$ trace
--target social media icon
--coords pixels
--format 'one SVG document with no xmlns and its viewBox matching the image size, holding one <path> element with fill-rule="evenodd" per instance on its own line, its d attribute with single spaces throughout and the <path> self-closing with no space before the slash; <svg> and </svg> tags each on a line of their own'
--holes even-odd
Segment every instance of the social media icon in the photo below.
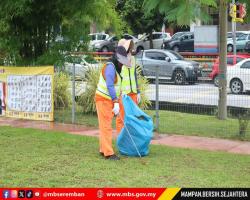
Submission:
<svg viewBox="0 0 250 200">
<path fill-rule="evenodd" d="M 2 197 L 4 199 L 10 198 L 10 191 L 8 190 L 3 190 Z"/>
<path fill-rule="evenodd" d="M 40 192 L 36 192 L 34 193 L 35 197 L 39 197 L 40 196 Z"/>
<path fill-rule="evenodd" d="M 18 198 L 25 198 L 25 191 L 23 190 L 19 190 L 18 193 Z"/>
<path fill-rule="evenodd" d="M 10 197 L 13 198 L 17 198 L 18 197 L 18 193 L 17 190 L 11 190 Z"/>
<path fill-rule="evenodd" d="M 33 191 L 31 190 L 27 190 L 26 193 L 26 198 L 32 198 L 33 196 Z"/>
</svg>

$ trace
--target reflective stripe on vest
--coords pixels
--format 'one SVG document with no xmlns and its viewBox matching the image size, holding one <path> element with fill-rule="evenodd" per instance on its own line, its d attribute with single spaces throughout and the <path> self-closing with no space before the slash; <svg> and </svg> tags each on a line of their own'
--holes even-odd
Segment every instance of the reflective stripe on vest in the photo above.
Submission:
<svg viewBox="0 0 250 200">
<path fill-rule="evenodd" d="M 137 90 L 135 76 L 135 66 L 136 68 L 135 58 L 133 55 L 131 58 L 131 68 L 126 67 L 128 66 L 123 65 L 121 73 L 122 79 L 122 81 L 121 90 L 123 94 L 136 93 L 137 93 Z"/>
<path fill-rule="evenodd" d="M 102 67 L 104 68 L 102 69 L 99 77 L 99 81 L 97 87 L 96 94 L 97 94 L 111 100 L 111 97 L 108 90 L 107 86 L 106 81 L 103 76 L 102 71 L 102 70 L 106 70 L 105 69 L 107 64 L 111 64 L 109 63 L 108 63 Z M 118 73 L 116 71 L 117 82 L 115 83 L 114 84 L 115 89 L 117 98 L 119 98 L 121 91 L 121 79 Z M 115 70 L 115 67 L 113 63 L 111 63 L 114 68 Z"/>
</svg>

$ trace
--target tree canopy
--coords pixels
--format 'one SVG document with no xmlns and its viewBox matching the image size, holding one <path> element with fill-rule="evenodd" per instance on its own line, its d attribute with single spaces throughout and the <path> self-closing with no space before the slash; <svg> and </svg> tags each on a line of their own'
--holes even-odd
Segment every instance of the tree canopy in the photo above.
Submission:
<svg viewBox="0 0 250 200">
<path fill-rule="evenodd" d="M 143 1 L 145 0 L 118 0 L 116 8 L 122 19 L 124 19 L 127 23 L 134 34 L 149 33 L 151 33 L 153 29 L 157 31 L 161 30 L 162 25 L 164 21 L 164 17 L 158 11 L 154 10 L 146 15 L 145 12 L 143 5 Z"/>
<path fill-rule="evenodd" d="M 66 0 L 14 0 L 0 0 L 0 53 L 9 56 L 15 56 L 16 60 L 26 61 L 26 63 L 31 63 L 35 61 L 46 53 L 48 53 L 57 45 L 55 42 L 57 36 L 62 36 L 64 39 L 59 48 L 63 48 L 64 44 L 67 43 L 67 51 L 73 50 L 78 45 L 80 38 L 87 41 L 87 36 L 90 30 L 90 24 L 94 22 L 97 24 L 100 29 L 111 27 L 113 31 L 117 32 L 121 31 L 122 22 L 114 9 L 115 4 L 115 0 L 74 0 L 70 1 Z"/>
</svg>

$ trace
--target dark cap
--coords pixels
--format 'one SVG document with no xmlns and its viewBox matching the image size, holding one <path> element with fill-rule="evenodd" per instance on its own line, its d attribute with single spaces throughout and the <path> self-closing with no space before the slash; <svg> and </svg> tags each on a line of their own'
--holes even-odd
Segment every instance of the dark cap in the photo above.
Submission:
<svg viewBox="0 0 250 200">
<path fill-rule="evenodd" d="M 116 53 L 115 51 L 118 62 L 120 62 L 122 64 L 128 66 L 126 67 L 131 67 L 131 62 L 129 58 L 128 59 L 128 55 L 126 49 L 122 46 L 117 46 Z"/>
</svg>

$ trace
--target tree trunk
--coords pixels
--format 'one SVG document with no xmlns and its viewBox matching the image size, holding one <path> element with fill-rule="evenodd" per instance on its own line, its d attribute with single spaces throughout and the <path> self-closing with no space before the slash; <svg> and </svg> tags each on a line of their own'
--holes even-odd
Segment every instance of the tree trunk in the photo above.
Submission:
<svg viewBox="0 0 250 200">
<path fill-rule="evenodd" d="M 219 29 L 220 29 L 219 33 L 220 43 L 220 50 L 219 55 L 220 59 L 219 66 L 220 71 L 219 86 L 219 93 L 218 112 L 218 118 L 222 120 L 226 119 L 227 117 L 227 62 L 226 58 L 227 54 L 227 0 L 220 0 L 220 6 L 219 10 L 220 16 Z"/>
</svg>

